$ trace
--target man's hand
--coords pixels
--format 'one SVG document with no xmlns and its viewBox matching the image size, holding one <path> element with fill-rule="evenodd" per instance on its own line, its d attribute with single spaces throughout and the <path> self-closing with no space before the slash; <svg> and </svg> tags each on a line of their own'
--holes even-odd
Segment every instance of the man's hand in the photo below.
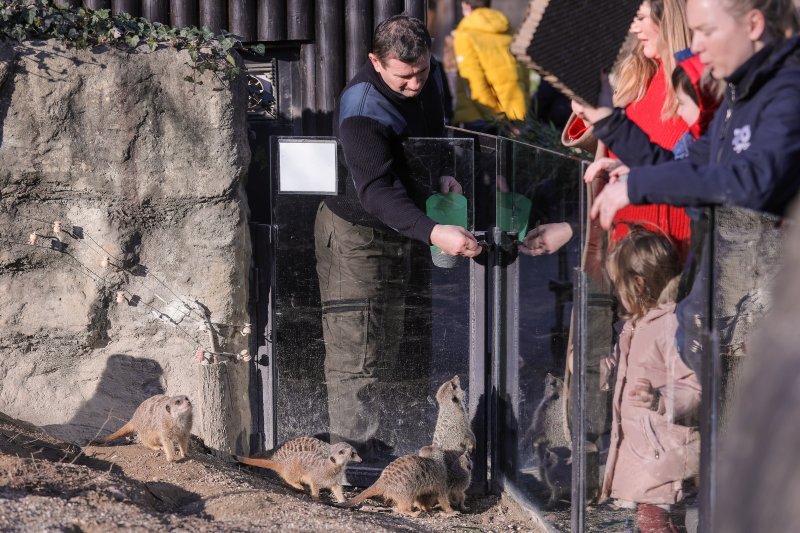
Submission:
<svg viewBox="0 0 800 533">
<path fill-rule="evenodd" d="M 452 192 L 463 194 L 463 188 L 459 182 L 452 176 L 440 176 L 440 192 L 444 194 Z"/>
<path fill-rule="evenodd" d="M 588 166 L 586 171 L 584 174 L 584 179 L 585 183 L 590 183 L 612 171 L 622 165 L 621 161 L 607 157 L 603 157 L 596 160 Z"/>
<path fill-rule="evenodd" d="M 571 226 L 565 222 L 544 224 L 530 230 L 518 247 L 518 252 L 528 255 L 535 256 L 554 253 L 567 243 L 572 238 L 573 232 Z"/>
<path fill-rule="evenodd" d="M 657 411 L 659 403 L 659 395 L 657 390 L 653 388 L 650 381 L 645 378 L 638 378 L 633 389 L 628 392 L 630 404 L 636 407 Z"/>
<path fill-rule="evenodd" d="M 601 193 L 595 199 L 593 203 L 590 215 L 593 220 L 599 218 L 601 227 L 606 230 L 610 229 L 615 215 L 621 209 L 631 204 L 628 195 L 627 182 L 618 181 L 604 187 Z"/>
<path fill-rule="evenodd" d="M 478 255 L 482 252 L 482 248 L 477 242 L 474 236 L 467 230 L 459 226 L 437 224 L 432 230 L 430 238 L 431 243 L 441 249 L 443 253 L 454 256 L 461 255 L 468 257 L 474 257 Z"/>
</svg>

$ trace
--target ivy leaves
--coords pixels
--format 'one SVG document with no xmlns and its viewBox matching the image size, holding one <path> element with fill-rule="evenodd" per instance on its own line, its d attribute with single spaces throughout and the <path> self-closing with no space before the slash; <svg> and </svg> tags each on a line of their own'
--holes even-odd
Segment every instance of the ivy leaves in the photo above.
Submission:
<svg viewBox="0 0 800 533">
<path fill-rule="evenodd" d="M 210 71 L 229 79 L 240 75 L 240 70 L 231 51 L 245 48 L 237 37 L 226 32 L 216 37 L 208 28 L 187 27 L 178 29 L 141 18 L 134 18 L 127 14 L 112 15 L 108 9 L 97 10 L 69 7 L 58 7 L 50 0 L 3 0 L 0 4 L 0 39 L 9 39 L 17 41 L 54 39 L 79 48 L 106 46 L 134 51 L 144 45 L 151 51 L 161 47 L 170 47 L 187 51 L 192 61 L 192 68 L 199 74 Z M 262 56 L 265 51 L 264 44 L 247 48 L 253 52 Z M 202 84 L 195 76 L 186 76 L 186 80 L 193 83 Z"/>
</svg>

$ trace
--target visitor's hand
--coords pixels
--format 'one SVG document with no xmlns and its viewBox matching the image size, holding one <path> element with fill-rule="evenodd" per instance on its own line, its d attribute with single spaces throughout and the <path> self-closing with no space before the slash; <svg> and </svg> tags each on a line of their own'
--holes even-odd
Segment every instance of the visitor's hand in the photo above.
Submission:
<svg viewBox="0 0 800 533">
<path fill-rule="evenodd" d="M 571 103 L 572 109 L 579 118 L 590 124 L 593 124 L 609 116 L 613 113 L 613 109 L 610 107 L 592 107 L 587 104 L 582 104 L 573 100 Z"/>
<path fill-rule="evenodd" d="M 628 190 L 626 181 L 619 181 L 605 186 L 600 194 L 595 198 L 590 215 L 593 220 L 599 218 L 601 227 L 606 230 L 610 229 L 615 215 L 621 209 L 629 205 Z"/>
<path fill-rule="evenodd" d="M 437 224 L 433 229 L 430 236 L 431 243 L 441 249 L 443 253 L 454 256 L 461 255 L 468 257 L 474 257 L 480 254 L 483 249 L 472 234 L 461 226 Z"/>
<path fill-rule="evenodd" d="M 605 157 L 601 157 L 588 166 L 583 178 L 586 183 L 591 183 L 596 179 L 612 171 L 620 166 L 623 166 L 620 160 Z"/>
<path fill-rule="evenodd" d="M 622 164 L 613 169 L 609 174 L 609 183 L 614 183 L 618 181 L 623 175 L 627 175 L 630 171 L 630 167 L 623 164 Z"/>
<path fill-rule="evenodd" d="M 443 193 L 455 192 L 456 193 L 463 194 L 463 188 L 459 182 L 452 176 L 440 176 L 440 192 Z"/>
<path fill-rule="evenodd" d="M 565 222 L 544 224 L 530 230 L 518 246 L 518 252 L 528 255 L 535 256 L 554 253 L 567 243 L 572 238 L 573 232 L 571 226 Z"/>
<path fill-rule="evenodd" d="M 658 391 L 653 388 L 649 380 L 645 378 L 638 378 L 633 389 L 628 392 L 629 401 L 632 406 L 658 411 L 659 396 Z"/>
</svg>

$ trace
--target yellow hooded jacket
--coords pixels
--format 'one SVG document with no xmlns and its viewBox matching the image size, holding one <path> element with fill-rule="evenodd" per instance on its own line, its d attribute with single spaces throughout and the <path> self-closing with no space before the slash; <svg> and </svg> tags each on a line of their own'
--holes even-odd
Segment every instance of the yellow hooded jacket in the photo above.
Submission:
<svg viewBox="0 0 800 533">
<path fill-rule="evenodd" d="M 522 69 L 509 50 L 512 37 L 508 20 L 500 11 L 489 8 L 477 8 L 461 20 L 453 34 L 453 45 L 459 75 L 456 88 L 456 107 L 454 115 L 454 122 L 471 122 L 505 117 L 514 120 L 523 120 L 527 109 L 527 92 Z"/>
</svg>

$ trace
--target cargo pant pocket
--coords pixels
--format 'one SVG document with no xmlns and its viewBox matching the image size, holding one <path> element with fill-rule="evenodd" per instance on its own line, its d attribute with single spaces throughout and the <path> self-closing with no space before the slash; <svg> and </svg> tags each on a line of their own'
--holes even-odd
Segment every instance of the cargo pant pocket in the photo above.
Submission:
<svg viewBox="0 0 800 533">
<path fill-rule="evenodd" d="M 325 370 L 328 375 L 344 374 L 355 375 L 369 375 L 374 369 L 373 352 L 370 348 L 370 334 L 369 330 L 370 320 L 369 302 L 365 300 L 355 299 L 351 300 L 340 300 L 324 303 L 322 316 L 323 324 L 323 330 L 326 346 Z"/>
</svg>

